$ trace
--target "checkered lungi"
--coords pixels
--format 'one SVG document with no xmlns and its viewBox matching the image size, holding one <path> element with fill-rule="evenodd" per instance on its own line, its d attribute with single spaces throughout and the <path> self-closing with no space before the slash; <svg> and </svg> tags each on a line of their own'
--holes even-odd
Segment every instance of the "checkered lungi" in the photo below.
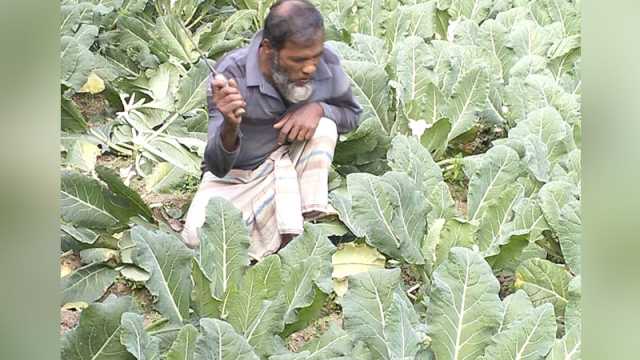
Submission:
<svg viewBox="0 0 640 360">
<path fill-rule="evenodd" d="M 250 240 L 249 255 L 257 260 L 278 251 L 281 245 L 281 235 L 288 234 L 297 235 L 303 232 L 303 215 L 317 217 L 336 213 L 328 202 L 328 176 L 337 139 L 336 124 L 331 119 L 323 118 L 319 122 L 313 137 L 308 141 L 279 146 L 260 166 L 253 170 L 232 169 L 225 177 L 219 178 L 209 172 L 205 173 L 188 211 L 182 236 L 186 244 L 192 248 L 199 246 L 198 230 L 204 223 L 207 204 L 212 197 L 223 197 L 241 210 L 244 222 L 250 230 Z"/>
</svg>

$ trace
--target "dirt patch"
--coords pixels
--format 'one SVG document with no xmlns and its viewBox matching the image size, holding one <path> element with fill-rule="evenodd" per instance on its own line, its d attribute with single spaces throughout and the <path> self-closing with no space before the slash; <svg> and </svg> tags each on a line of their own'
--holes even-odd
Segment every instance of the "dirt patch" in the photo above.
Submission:
<svg viewBox="0 0 640 360">
<path fill-rule="evenodd" d="M 401 277 L 405 286 L 405 289 L 410 299 L 414 302 L 416 301 L 417 295 L 423 282 L 419 279 L 419 275 L 415 273 L 414 269 L 409 265 L 402 265 L 401 268 Z"/>
<path fill-rule="evenodd" d="M 102 122 L 107 114 L 107 110 L 108 102 L 104 95 L 100 93 L 99 94 L 81 93 L 77 93 L 72 96 L 72 99 L 78 107 L 82 115 L 91 122 Z"/>
<path fill-rule="evenodd" d="M 306 328 L 293 333 L 286 339 L 288 349 L 294 352 L 299 352 L 304 345 L 310 341 L 321 336 L 327 331 L 331 323 L 335 323 L 342 328 L 343 324 L 343 316 L 341 306 L 335 302 L 334 295 L 332 295 L 326 302 L 321 311 L 321 314 L 319 318 L 313 322 Z"/>
<path fill-rule="evenodd" d="M 108 289 L 105 294 L 104 297 L 105 298 L 112 294 L 118 297 L 126 296 L 132 294 L 133 291 L 129 285 L 122 281 L 118 280 L 115 281 Z"/>
<path fill-rule="evenodd" d="M 458 149 L 466 155 L 473 155 L 486 153 L 488 149 L 492 147 L 492 141 L 497 139 L 507 137 L 507 130 L 497 126 L 481 123 L 479 123 L 476 127 L 475 137 L 471 141 L 462 143 L 463 144 L 458 145 Z"/>
<path fill-rule="evenodd" d="M 513 286 L 515 281 L 515 276 L 512 274 L 502 273 L 497 275 L 497 278 L 500 284 L 500 290 L 499 295 L 501 300 L 514 292 Z"/>
<path fill-rule="evenodd" d="M 79 322 L 80 316 L 81 311 L 79 311 L 61 308 L 60 315 L 60 335 L 62 335 L 68 331 L 76 327 Z"/>
<path fill-rule="evenodd" d="M 332 313 L 318 319 L 307 328 L 291 334 L 287 340 L 288 349 L 294 352 L 299 352 L 306 343 L 320 336 L 326 332 L 332 322 L 337 324 L 341 328 L 343 320 L 342 314 Z"/>
</svg>

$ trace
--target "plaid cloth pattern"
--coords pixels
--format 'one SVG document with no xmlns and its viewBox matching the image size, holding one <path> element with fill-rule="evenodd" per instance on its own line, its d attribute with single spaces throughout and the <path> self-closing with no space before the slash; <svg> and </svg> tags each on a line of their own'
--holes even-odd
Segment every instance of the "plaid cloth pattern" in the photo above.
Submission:
<svg viewBox="0 0 640 360">
<path fill-rule="evenodd" d="M 303 230 L 303 214 L 327 215 L 336 213 L 328 202 L 328 176 L 337 139 L 337 130 L 334 121 L 322 117 L 311 140 L 278 147 L 260 166 L 253 170 L 232 169 L 225 177 L 219 178 L 209 172 L 205 173 L 188 211 L 182 236 L 185 243 L 192 248 L 199 246 L 198 230 L 204 223 L 207 204 L 212 197 L 223 197 L 232 203 L 241 210 L 245 223 L 250 230 L 251 241 L 248 255 L 257 260 L 276 252 L 281 246 L 281 235 L 286 234 L 299 235 Z"/>
</svg>

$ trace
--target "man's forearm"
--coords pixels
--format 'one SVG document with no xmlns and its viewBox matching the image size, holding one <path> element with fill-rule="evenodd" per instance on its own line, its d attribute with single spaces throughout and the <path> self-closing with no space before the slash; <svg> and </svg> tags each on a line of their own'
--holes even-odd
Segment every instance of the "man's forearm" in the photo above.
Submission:
<svg viewBox="0 0 640 360">
<path fill-rule="evenodd" d="M 221 133 L 222 144 L 225 150 L 229 152 L 232 152 L 236 150 L 238 146 L 238 126 L 232 125 L 225 121 L 222 126 Z"/>
</svg>

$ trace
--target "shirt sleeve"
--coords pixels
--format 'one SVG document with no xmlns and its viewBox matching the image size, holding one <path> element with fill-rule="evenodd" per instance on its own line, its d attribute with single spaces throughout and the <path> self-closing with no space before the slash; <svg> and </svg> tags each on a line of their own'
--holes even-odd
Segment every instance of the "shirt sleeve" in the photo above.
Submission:
<svg viewBox="0 0 640 360">
<path fill-rule="evenodd" d="M 336 123 L 337 130 L 339 134 L 346 133 L 354 129 L 359 125 L 362 108 L 356 100 L 352 93 L 351 84 L 349 79 L 340 66 L 338 65 L 334 67 L 334 84 L 333 88 L 338 90 L 336 95 L 319 103 L 324 110 L 324 116 L 332 120 Z"/>
<path fill-rule="evenodd" d="M 225 149 L 222 142 L 222 126 L 224 122 L 223 115 L 217 108 L 213 100 L 211 84 L 214 75 L 210 74 L 208 79 L 207 92 L 208 118 L 209 116 L 208 127 L 208 139 L 204 154 L 204 161 L 209 171 L 218 177 L 224 177 L 232 168 L 238 156 L 242 142 L 242 135 L 239 126 L 236 139 L 237 146 L 234 150 L 230 152 Z"/>
</svg>

